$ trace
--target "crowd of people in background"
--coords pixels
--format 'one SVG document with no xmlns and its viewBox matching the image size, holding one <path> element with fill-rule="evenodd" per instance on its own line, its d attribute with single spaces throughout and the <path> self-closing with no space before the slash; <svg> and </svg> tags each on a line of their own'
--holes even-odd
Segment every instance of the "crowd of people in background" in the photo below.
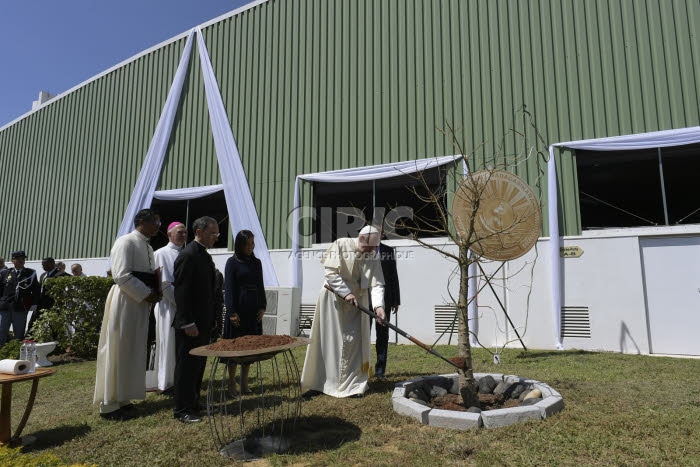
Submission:
<svg viewBox="0 0 700 467">
<path fill-rule="evenodd" d="M 262 320 L 267 306 L 261 261 L 254 255 L 255 239 L 251 230 L 241 230 L 235 237 L 233 254 L 226 263 L 225 276 L 218 271 L 209 252 L 220 236 L 217 220 L 207 216 L 196 219 L 191 226 L 195 238 L 187 244 L 187 227 L 179 221 L 167 225 L 168 245 L 154 252 L 148 240 L 160 232 L 161 218 L 154 210 L 143 209 L 136 214 L 132 232 L 117 239 L 111 251 L 109 276 L 115 281 L 106 299 L 98 346 L 94 398 L 102 418 L 109 420 L 128 420 L 136 414 L 132 401 L 145 399 L 149 342 L 149 318 L 154 317 L 155 354 L 151 359 L 157 378 L 154 390 L 174 396 L 173 417 L 185 423 L 200 423 L 202 384 L 207 359 L 189 352 L 220 337 L 228 339 L 263 334 Z M 374 369 L 378 378 L 383 378 L 386 367 L 388 332 L 384 323 L 400 306 L 394 250 L 380 242 L 381 232 L 367 225 L 356 238 L 340 238 L 331 245 L 323 256 L 325 279 L 317 305 L 301 378 L 305 398 L 323 393 L 336 397 L 361 397 L 367 391 L 370 372 L 370 321 L 358 309 L 363 306 L 373 309 L 377 322 L 377 361 Z M 12 253 L 13 268 L 8 268 L 0 257 L 0 344 L 6 342 L 11 324 L 17 339 L 23 339 L 28 313 L 33 310 L 29 330 L 44 309 L 52 308 L 54 301 L 45 291 L 46 280 L 71 275 L 65 271 L 65 264 L 50 257 L 42 259 L 43 272 L 38 278 L 34 270 L 24 267 L 26 252 L 19 250 Z M 231 397 L 251 393 L 248 384 L 249 365 L 243 365 L 237 380 L 237 361 L 224 361 L 229 371 L 228 392 Z M 84 276 L 81 265 L 75 262 L 70 269 L 73 276 Z"/>
<path fill-rule="evenodd" d="M 72 275 L 65 272 L 65 264 L 50 257 L 46 257 L 41 261 L 43 272 L 38 278 L 35 270 L 24 266 L 27 256 L 25 250 L 16 250 L 11 253 L 12 268 L 7 266 L 3 257 L 0 257 L 0 346 L 4 345 L 8 340 L 11 327 L 15 339 L 22 341 L 41 315 L 43 310 L 50 308 L 53 304 L 53 300 L 46 292 L 45 285 L 47 280 L 58 277 Z M 76 263 L 71 267 L 75 276 L 84 276 L 81 265 Z"/>
</svg>

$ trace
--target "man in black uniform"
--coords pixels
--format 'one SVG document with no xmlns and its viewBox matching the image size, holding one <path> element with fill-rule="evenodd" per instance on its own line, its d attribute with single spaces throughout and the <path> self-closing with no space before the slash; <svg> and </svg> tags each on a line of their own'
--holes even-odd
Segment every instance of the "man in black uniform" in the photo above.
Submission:
<svg viewBox="0 0 700 467">
<path fill-rule="evenodd" d="M 390 321 L 391 313 L 397 314 L 400 303 L 400 296 L 399 283 L 394 249 L 381 241 L 378 247 L 378 252 L 385 281 L 384 296 L 384 307 L 387 321 Z M 377 360 L 375 366 L 375 376 L 379 379 L 383 379 L 385 375 L 388 350 L 389 330 L 388 326 L 376 326 L 376 352 Z M 375 320 L 371 318 L 370 323 Z"/>
<path fill-rule="evenodd" d="M 28 312 L 31 306 L 38 303 L 39 285 L 35 270 L 24 267 L 26 256 L 25 251 L 20 250 L 12 252 L 11 257 L 14 267 L 0 271 L 0 345 L 4 345 L 8 337 L 10 325 L 12 325 L 15 338 L 20 341 L 24 339 Z"/>
<path fill-rule="evenodd" d="M 173 325 L 175 329 L 176 361 L 174 378 L 175 394 L 175 402 L 174 417 L 185 423 L 200 422 L 199 409 L 199 400 L 206 361 L 206 357 L 199 357 L 188 354 L 191 349 L 208 344 L 215 318 L 215 295 L 216 271 L 214 263 L 207 249 L 213 247 L 219 237 L 219 228 L 215 219 L 205 216 L 194 221 L 192 228 L 195 234 L 195 240 L 187 245 L 180 253 L 174 263 L 174 289 L 176 312 Z"/>
<path fill-rule="evenodd" d="M 70 276 L 69 274 L 59 271 L 53 257 L 47 257 L 42 260 L 42 268 L 45 272 L 39 277 L 40 294 L 37 308 L 32 315 L 27 330 L 31 331 L 35 322 L 41 315 L 43 310 L 51 308 L 55 300 L 46 293 L 45 284 L 47 279 L 57 277 Z"/>
</svg>

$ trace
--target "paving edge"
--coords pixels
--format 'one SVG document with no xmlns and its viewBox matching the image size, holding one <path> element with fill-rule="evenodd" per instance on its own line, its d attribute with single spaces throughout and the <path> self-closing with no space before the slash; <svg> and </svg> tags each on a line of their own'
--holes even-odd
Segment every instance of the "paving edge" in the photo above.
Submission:
<svg viewBox="0 0 700 467">
<path fill-rule="evenodd" d="M 458 380 L 458 373 L 450 374 L 425 376 L 397 383 L 392 395 L 392 405 L 395 412 L 412 417 L 424 424 L 435 427 L 465 430 L 484 428 L 495 428 L 528 421 L 545 419 L 563 410 L 564 404 L 561 394 L 546 384 L 535 380 L 520 377 L 516 375 L 505 375 L 498 373 L 474 373 L 476 380 L 488 375 L 498 381 L 505 381 L 511 383 L 524 383 L 538 389 L 542 392 L 543 400 L 533 405 L 486 411 L 479 413 L 475 413 L 434 409 L 420 404 L 406 398 L 406 385 L 423 380 L 429 380 L 438 376 L 451 378 L 455 384 Z"/>
</svg>

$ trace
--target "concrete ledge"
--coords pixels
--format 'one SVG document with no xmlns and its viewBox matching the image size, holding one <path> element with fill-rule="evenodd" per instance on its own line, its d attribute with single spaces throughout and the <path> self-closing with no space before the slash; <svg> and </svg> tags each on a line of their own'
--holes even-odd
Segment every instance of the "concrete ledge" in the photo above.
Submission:
<svg viewBox="0 0 700 467">
<path fill-rule="evenodd" d="M 550 396 L 535 404 L 533 407 L 536 407 L 540 410 L 542 418 L 547 418 L 563 410 L 564 406 L 563 398 L 560 396 L 558 397 Z"/>
<path fill-rule="evenodd" d="M 428 415 L 428 423 L 430 426 L 444 428 L 463 430 L 478 429 L 483 425 L 481 417 L 481 414 L 437 409 L 431 409 Z"/>
<path fill-rule="evenodd" d="M 447 378 L 452 380 L 452 384 L 449 390 L 453 395 L 458 393 L 459 374 L 453 374 L 433 375 L 416 378 L 396 384 L 392 396 L 392 404 L 395 412 L 412 417 L 424 424 L 435 427 L 463 430 L 483 428 L 495 428 L 528 421 L 545 419 L 563 410 L 564 404 L 562 395 L 546 384 L 535 380 L 514 375 L 508 375 L 488 373 L 475 373 L 474 376 L 477 381 L 488 374 L 498 382 L 502 381 L 510 383 L 523 383 L 542 392 L 543 400 L 531 406 L 526 406 L 484 411 L 480 413 L 465 412 L 437 409 L 432 409 L 406 398 L 412 384 L 424 381 L 429 383 L 437 378 Z"/>
<path fill-rule="evenodd" d="M 392 402 L 394 411 L 402 415 L 406 415 L 414 418 L 423 424 L 428 424 L 428 414 L 431 410 L 431 408 L 416 403 L 402 396 L 403 397 L 393 397 Z"/>
<path fill-rule="evenodd" d="M 484 411 L 481 414 L 482 421 L 485 428 L 493 428 L 507 426 L 515 423 L 524 422 L 530 420 L 541 420 L 542 417 L 540 408 L 532 406 L 526 406 L 524 407 L 517 407 L 506 409 L 500 409 Z"/>
</svg>

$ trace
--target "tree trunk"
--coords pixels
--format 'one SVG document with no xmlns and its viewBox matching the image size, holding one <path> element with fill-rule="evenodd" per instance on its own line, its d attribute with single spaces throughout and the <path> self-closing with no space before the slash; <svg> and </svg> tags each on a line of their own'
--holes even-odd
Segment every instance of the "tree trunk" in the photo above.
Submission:
<svg viewBox="0 0 700 467">
<path fill-rule="evenodd" d="M 469 338 L 468 307 L 469 262 L 468 255 L 468 249 L 466 245 L 460 243 L 459 248 L 460 283 L 459 298 L 457 306 L 459 318 L 458 323 L 458 342 L 459 356 L 464 358 L 464 365 L 463 370 L 459 374 L 459 390 L 465 407 L 480 407 L 478 396 L 478 385 L 473 375 L 473 370 L 471 348 Z"/>
</svg>

